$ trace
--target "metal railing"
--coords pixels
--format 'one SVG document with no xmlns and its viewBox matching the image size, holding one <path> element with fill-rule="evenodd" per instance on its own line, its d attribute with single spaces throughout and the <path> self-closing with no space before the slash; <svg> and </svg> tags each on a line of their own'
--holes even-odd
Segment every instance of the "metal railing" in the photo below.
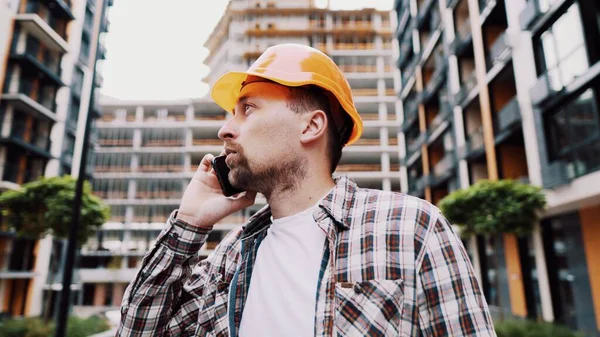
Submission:
<svg viewBox="0 0 600 337">
<path fill-rule="evenodd" d="M 497 131 L 503 131 L 507 129 L 513 125 L 521 120 L 521 116 L 519 103 L 516 96 L 510 100 L 498 113 L 496 119 L 496 125 Z"/>
<path fill-rule="evenodd" d="M 490 48 L 490 60 L 492 65 L 502 62 L 506 60 L 510 54 L 511 48 L 508 42 L 506 32 L 502 32 L 504 33 L 500 34 Z"/>
<path fill-rule="evenodd" d="M 483 125 L 478 126 L 473 132 L 469 133 L 467 137 L 468 138 L 467 143 L 469 153 L 480 150 L 484 148 L 484 144 Z"/>
</svg>

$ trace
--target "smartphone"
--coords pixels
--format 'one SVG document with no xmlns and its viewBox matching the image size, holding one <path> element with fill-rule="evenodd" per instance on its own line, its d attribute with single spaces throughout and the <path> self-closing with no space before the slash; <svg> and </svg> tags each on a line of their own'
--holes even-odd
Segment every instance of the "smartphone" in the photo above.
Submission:
<svg viewBox="0 0 600 337">
<path fill-rule="evenodd" d="M 230 170 L 225 161 L 226 157 L 224 154 L 223 156 L 219 156 L 214 158 L 212 162 L 212 166 L 218 179 L 220 185 L 222 190 L 223 195 L 227 196 L 227 197 L 235 195 L 240 193 L 244 191 L 234 188 L 229 181 L 228 176 Z"/>
</svg>

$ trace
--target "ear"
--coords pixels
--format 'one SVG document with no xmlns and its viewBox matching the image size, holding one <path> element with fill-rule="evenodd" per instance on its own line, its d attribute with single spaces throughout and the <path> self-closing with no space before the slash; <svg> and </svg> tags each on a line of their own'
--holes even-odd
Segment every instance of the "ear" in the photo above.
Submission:
<svg viewBox="0 0 600 337">
<path fill-rule="evenodd" d="M 315 110 L 309 113 L 302 114 L 302 125 L 303 127 L 300 140 L 304 145 L 325 136 L 327 130 L 328 124 L 327 116 L 324 111 L 320 110 Z"/>
</svg>

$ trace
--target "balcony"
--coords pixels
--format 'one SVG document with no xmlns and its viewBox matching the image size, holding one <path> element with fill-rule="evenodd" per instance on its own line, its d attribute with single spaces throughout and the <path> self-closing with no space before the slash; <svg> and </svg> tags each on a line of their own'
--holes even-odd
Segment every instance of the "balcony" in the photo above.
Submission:
<svg viewBox="0 0 600 337">
<path fill-rule="evenodd" d="M 100 146 L 113 147 L 131 147 L 133 144 L 133 139 L 98 139 L 98 142 Z"/>
<path fill-rule="evenodd" d="M 452 111 L 448 103 L 441 101 L 440 104 L 438 113 L 431 122 L 429 126 L 428 127 L 428 135 L 431 136 L 437 129 L 440 126 L 447 120 L 451 117 L 451 111 Z"/>
<path fill-rule="evenodd" d="M 432 94 L 436 92 L 442 84 L 444 80 L 446 75 L 447 65 L 448 64 L 446 58 L 441 54 L 435 53 L 435 69 L 429 81 L 426 85 L 425 90 L 428 94 Z"/>
<path fill-rule="evenodd" d="M 20 185 L 29 182 L 34 181 L 43 176 L 44 172 L 43 170 L 45 166 L 41 167 L 35 169 L 31 168 L 22 167 L 16 164 L 3 164 L 5 165 L 0 165 L 3 176 L 1 180 L 11 182 Z"/>
<path fill-rule="evenodd" d="M 175 164 L 166 164 L 164 165 L 150 164 L 139 165 L 138 170 L 140 172 L 146 172 L 144 173 L 153 172 L 157 172 L 161 173 L 168 172 L 183 172 L 185 167 L 186 166 Z M 195 171 L 197 167 L 193 169 Z"/>
<path fill-rule="evenodd" d="M 469 134 L 467 136 L 467 156 L 471 156 L 480 153 L 481 151 L 485 151 L 484 137 L 483 132 L 483 125 L 480 125 L 479 127 Z"/>
<path fill-rule="evenodd" d="M 519 103 L 516 97 L 514 97 L 501 109 L 497 115 L 495 120 L 496 128 L 496 132 L 500 133 L 506 131 L 512 127 L 513 125 L 518 124 L 521 120 L 521 115 L 520 110 Z"/>
<path fill-rule="evenodd" d="M 415 55 L 414 55 L 411 61 L 407 66 L 402 72 L 402 84 L 404 87 L 413 76 L 415 72 L 416 67 L 418 64 L 421 58 L 422 54 L 420 53 Z"/>
<path fill-rule="evenodd" d="M 411 24 L 403 34 L 399 42 L 399 47 L 400 51 L 398 60 L 397 64 L 399 68 L 403 68 L 407 62 L 413 54 L 413 32 L 412 34 L 413 28 Z"/>
<path fill-rule="evenodd" d="M 113 165 L 96 165 L 94 169 L 95 174 L 96 173 L 115 172 L 129 172 L 132 170 L 131 169 L 130 165 L 117 165 L 119 166 Z"/>
<path fill-rule="evenodd" d="M 147 140 L 141 145 L 144 147 L 179 147 L 184 145 L 184 140 L 182 139 L 149 139 L 151 140 Z"/>
<path fill-rule="evenodd" d="M 403 132 L 407 132 L 410 127 L 418 120 L 418 102 L 415 97 L 411 99 L 407 99 L 405 102 L 404 119 L 402 126 Z"/>
<path fill-rule="evenodd" d="M 380 164 L 341 164 L 336 168 L 336 172 L 378 172 L 382 171 L 382 168 Z"/>
<path fill-rule="evenodd" d="M 65 53 L 68 51 L 68 44 L 66 41 L 66 33 L 59 34 L 50 24 L 53 22 L 48 22 L 41 18 L 43 17 L 50 21 L 49 17 L 42 14 L 38 14 L 33 9 L 28 11 L 28 13 L 20 13 L 15 16 L 15 21 L 30 34 L 35 37 L 50 49 L 56 52 Z"/>
<path fill-rule="evenodd" d="M 200 115 L 196 114 L 195 116 L 194 114 L 194 120 L 201 121 L 223 121 L 226 119 L 226 115 L 225 114 L 215 115 Z"/>
<path fill-rule="evenodd" d="M 541 17 L 542 13 L 539 2 L 539 0 L 528 0 L 525 7 L 522 11 L 519 16 L 519 20 L 520 24 L 522 30 L 526 30 L 531 29 L 537 20 Z"/>
<path fill-rule="evenodd" d="M 375 48 L 375 44 L 373 43 L 334 43 L 332 49 L 335 50 L 348 50 L 359 51 L 364 50 L 374 50 Z M 303 30 L 303 34 L 305 35 L 306 34 Z"/>
<path fill-rule="evenodd" d="M 116 190 L 112 190 L 110 191 L 94 191 L 93 194 L 103 199 L 127 199 L 127 191 L 121 190 L 122 191 Z"/>
<path fill-rule="evenodd" d="M 377 88 L 358 88 L 352 90 L 353 96 L 378 96 L 379 92 Z M 384 90 L 384 95 L 387 96 L 395 96 L 396 94 L 394 89 L 389 88 Z"/>
<path fill-rule="evenodd" d="M 530 90 L 530 96 L 533 104 L 539 106 L 544 105 L 549 99 L 562 92 L 563 88 L 558 79 L 558 73 L 555 71 L 550 71 L 543 74 L 539 77 L 537 81 Z"/>
<path fill-rule="evenodd" d="M 426 139 L 426 134 L 422 132 L 414 139 L 409 139 L 407 142 L 407 156 L 405 157 L 410 158 L 413 154 L 419 151 L 420 151 L 421 147 L 425 141 Z"/>
<path fill-rule="evenodd" d="M 410 195 L 419 196 L 423 195 L 425 186 L 428 179 L 427 177 L 423 175 L 417 178 L 409 178 L 408 185 L 409 193 Z"/>
<path fill-rule="evenodd" d="M 512 48 L 509 45 L 507 37 L 506 32 L 504 32 L 498 37 L 491 47 L 489 55 L 490 61 L 490 66 L 493 66 L 499 63 L 507 61 L 510 57 Z"/>
<path fill-rule="evenodd" d="M 49 9 L 59 17 L 64 18 L 68 20 L 74 20 L 75 18 L 71 11 L 72 5 L 71 0 L 52 0 L 46 1 Z"/>
<path fill-rule="evenodd" d="M 377 66 L 373 65 L 365 65 L 353 64 L 351 65 L 339 65 L 340 70 L 345 73 L 376 73 L 377 71 Z"/>
<path fill-rule="evenodd" d="M 433 168 L 434 178 L 433 184 L 436 185 L 444 181 L 450 177 L 454 174 L 453 170 L 456 164 L 456 159 L 455 152 L 449 150 L 439 162 L 435 164 Z"/>
<path fill-rule="evenodd" d="M 417 24 L 419 28 L 421 28 L 425 22 L 425 18 L 426 18 L 433 4 L 438 1 L 430 0 L 422 0 L 422 1 L 418 9 L 417 20 Z"/>
<path fill-rule="evenodd" d="M 459 1 L 460 0 L 447 0 L 446 4 L 447 6 L 447 8 L 454 8 Z"/>
<path fill-rule="evenodd" d="M 135 197 L 137 199 L 181 199 L 183 193 L 181 190 L 165 191 L 158 191 L 154 190 L 156 191 L 137 191 Z"/>
<path fill-rule="evenodd" d="M 451 53 L 456 54 L 461 54 L 463 50 L 467 47 L 472 39 L 471 26 L 470 19 L 467 18 L 462 24 L 462 26 L 458 27 L 455 37 L 450 46 Z"/>
<path fill-rule="evenodd" d="M 55 110 L 56 106 L 55 99 L 55 88 L 47 86 L 40 90 L 39 81 L 35 82 L 31 80 L 20 77 L 19 81 L 18 92 L 3 93 L 1 99 L 2 101 L 11 102 L 15 108 L 22 110 L 24 112 L 34 116 L 40 116 L 51 121 L 56 121 L 56 117 Z"/>
<path fill-rule="evenodd" d="M 40 45 L 37 40 L 29 39 L 25 49 L 23 52 L 18 52 L 11 55 L 11 59 L 21 64 L 23 72 L 32 73 L 35 71 L 35 74 L 47 81 L 50 81 L 58 86 L 64 86 L 64 84 L 60 78 L 61 73 L 60 64 L 60 58 L 52 54 L 54 53 L 40 52 Z"/>
<path fill-rule="evenodd" d="M 192 145 L 197 146 L 220 146 L 224 144 L 223 140 L 222 140 L 218 138 L 213 138 L 215 139 L 193 139 L 192 141 Z"/>
<path fill-rule="evenodd" d="M 477 83 L 476 72 L 473 70 L 465 79 L 462 83 L 462 84 L 459 91 L 458 92 L 455 97 L 455 102 L 459 103 L 466 99 L 469 95 L 472 90 L 477 86 Z"/>
</svg>

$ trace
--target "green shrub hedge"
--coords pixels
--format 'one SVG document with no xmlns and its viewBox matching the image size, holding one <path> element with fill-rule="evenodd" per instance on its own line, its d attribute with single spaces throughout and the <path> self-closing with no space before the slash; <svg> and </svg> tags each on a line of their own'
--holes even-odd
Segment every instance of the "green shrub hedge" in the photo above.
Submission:
<svg viewBox="0 0 600 337">
<path fill-rule="evenodd" d="M 527 320 L 507 320 L 495 324 L 496 333 L 498 337 L 585 337 L 582 335 L 577 333 L 566 327 L 552 323 L 546 322 L 538 322 Z"/>
<path fill-rule="evenodd" d="M 50 337 L 54 335 L 55 323 L 51 322 L 46 323 L 41 318 L 35 317 L 30 318 L 20 318 L 8 319 L 0 323 L 0 337 Z M 73 316 L 69 318 L 67 330 L 67 337 L 85 337 L 108 330 L 109 326 L 106 320 L 100 317 L 94 316 L 87 318 L 81 318 Z"/>
</svg>

